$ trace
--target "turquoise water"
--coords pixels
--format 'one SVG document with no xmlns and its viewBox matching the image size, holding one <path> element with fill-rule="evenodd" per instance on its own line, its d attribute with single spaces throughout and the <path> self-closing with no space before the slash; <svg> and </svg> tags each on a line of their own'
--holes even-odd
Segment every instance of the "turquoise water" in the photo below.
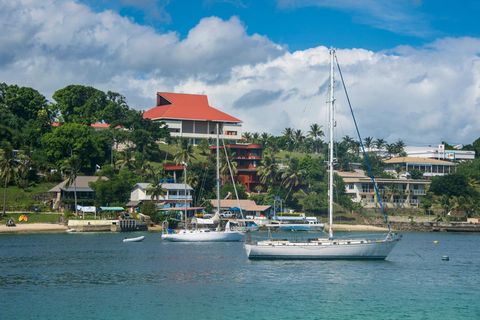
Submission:
<svg viewBox="0 0 480 320">
<path fill-rule="evenodd" d="M 122 243 L 124 234 L 60 234 L 0 235 L 0 319 L 262 319 L 480 319 L 480 234 L 418 233 L 407 233 L 386 261 L 248 261 L 241 243 L 186 244 L 161 242 L 159 234 L 147 233 L 143 243 Z M 442 255 L 448 255 L 451 261 L 442 261 Z"/>
</svg>

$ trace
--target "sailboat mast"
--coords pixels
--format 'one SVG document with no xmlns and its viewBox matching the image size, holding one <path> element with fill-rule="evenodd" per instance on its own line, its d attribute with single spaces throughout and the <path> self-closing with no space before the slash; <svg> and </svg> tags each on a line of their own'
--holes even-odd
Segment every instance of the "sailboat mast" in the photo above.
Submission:
<svg viewBox="0 0 480 320">
<path fill-rule="evenodd" d="M 328 191 L 329 199 L 329 238 L 333 240 L 333 231 L 332 227 L 333 223 L 333 159 L 334 155 L 333 151 L 334 141 L 334 128 L 335 124 L 334 111 L 334 59 L 335 49 L 331 48 L 330 51 L 330 82 L 329 105 L 329 187 Z"/>
<path fill-rule="evenodd" d="M 216 134 L 217 132 L 216 141 L 216 186 L 217 204 L 217 212 L 220 216 L 220 178 L 219 159 L 219 124 L 217 121 L 216 126 Z"/>
</svg>

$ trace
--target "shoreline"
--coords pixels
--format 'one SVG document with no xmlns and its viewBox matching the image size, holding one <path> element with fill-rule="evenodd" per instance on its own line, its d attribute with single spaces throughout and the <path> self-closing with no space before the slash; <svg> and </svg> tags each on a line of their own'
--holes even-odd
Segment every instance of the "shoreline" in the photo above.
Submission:
<svg viewBox="0 0 480 320">
<path fill-rule="evenodd" d="M 480 225 L 478 224 L 469 225 L 461 224 L 457 226 L 454 224 L 446 224 L 408 223 L 393 222 L 391 225 L 393 231 L 398 232 L 480 232 Z M 8 227 L 4 225 L 0 225 L 0 234 L 19 234 L 42 233 L 67 233 L 68 227 L 62 224 L 46 223 L 28 223 L 26 224 L 18 224 L 14 227 Z M 388 229 L 382 225 L 370 224 L 333 224 L 333 230 L 336 232 L 388 232 Z M 155 225 L 148 228 L 148 232 L 161 232 L 162 226 L 160 225 Z M 328 224 L 325 224 L 325 230 L 328 230 Z M 108 233 L 112 231 L 104 231 Z"/>
<path fill-rule="evenodd" d="M 8 227 L 4 225 L 0 225 L 0 234 L 15 234 L 20 233 L 24 234 L 35 233 L 62 233 L 67 231 L 68 227 L 62 224 L 42 223 L 35 223 L 21 224 L 17 223 L 15 227 Z"/>
</svg>

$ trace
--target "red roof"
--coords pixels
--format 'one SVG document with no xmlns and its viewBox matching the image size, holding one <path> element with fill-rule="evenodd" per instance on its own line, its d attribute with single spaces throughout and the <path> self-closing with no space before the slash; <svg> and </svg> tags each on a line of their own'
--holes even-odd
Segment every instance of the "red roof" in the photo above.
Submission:
<svg viewBox="0 0 480 320">
<path fill-rule="evenodd" d="M 153 119 L 169 119 L 192 120 L 208 121 L 231 122 L 238 123 L 242 121 L 209 105 L 207 95 L 170 93 L 159 92 L 157 94 L 157 105 L 143 113 L 144 118 Z"/>
<path fill-rule="evenodd" d="M 94 123 L 89 125 L 92 127 L 95 128 L 108 128 L 110 125 L 106 123 Z"/>
</svg>

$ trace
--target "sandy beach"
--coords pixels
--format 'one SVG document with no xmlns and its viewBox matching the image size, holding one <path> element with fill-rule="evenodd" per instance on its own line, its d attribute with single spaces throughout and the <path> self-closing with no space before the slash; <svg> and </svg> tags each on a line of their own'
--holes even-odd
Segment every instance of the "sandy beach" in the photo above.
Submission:
<svg viewBox="0 0 480 320">
<path fill-rule="evenodd" d="M 28 224 L 18 224 L 14 227 L 8 227 L 4 225 L 0 225 L 0 233 L 32 233 L 55 232 L 65 232 L 68 228 L 64 225 L 59 224 L 41 223 L 32 223 Z"/>
</svg>

